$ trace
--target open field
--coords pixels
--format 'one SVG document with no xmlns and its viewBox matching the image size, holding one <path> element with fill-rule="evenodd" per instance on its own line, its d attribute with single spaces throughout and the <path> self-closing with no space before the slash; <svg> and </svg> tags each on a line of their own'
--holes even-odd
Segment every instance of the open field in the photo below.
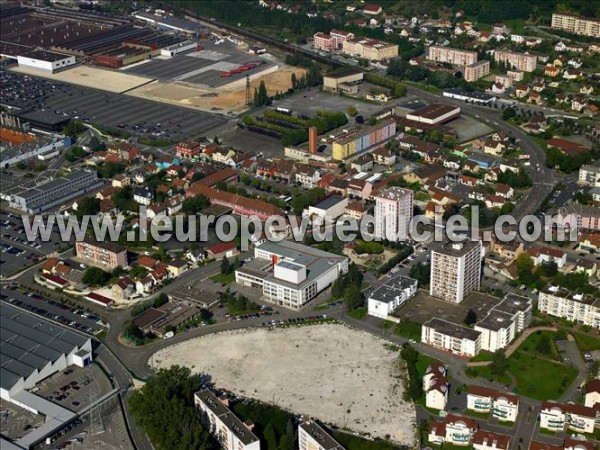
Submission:
<svg viewBox="0 0 600 450">
<path fill-rule="evenodd" d="M 367 333 L 356 331 L 341 325 L 328 324 L 298 327 L 236 331 L 214 334 L 186 341 L 159 351 L 151 357 L 149 363 L 154 369 L 178 364 L 190 367 L 194 372 L 210 374 L 216 386 L 244 396 L 272 403 L 298 414 L 305 414 L 337 426 L 382 437 L 389 434 L 392 441 L 413 446 L 415 439 L 415 410 L 412 404 L 402 400 L 404 387 L 402 383 L 399 354 L 384 347 L 383 342 Z"/>
<path fill-rule="evenodd" d="M 87 66 L 79 66 L 74 68 L 55 73 L 51 73 L 41 70 L 24 67 L 18 67 L 10 70 L 27 75 L 41 77 L 53 80 L 103 90 L 110 92 L 117 93 L 129 90 L 151 81 L 153 79 L 117 71 L 103 69 Z"/>
<path fill-rule="evenodd" d="M 154 100 L 175 105 L 207 111 L 220 111 L 225 112 L 230 111 L 239 112 L 245 109 L 245 80 L 240 80 L 216 89 L 201 85 L 190 83 L 166 81 L 157 81 L 140 87 L 129 92 L 128 95 Z M 305 73 L 305 69 L 285 66 L 280 66 L 279 70 L 253 79 L 250 83 L 251 93 L 259 86 L 260 82 L 264 81 L 269 95 L 275 95 L 278 91 L 285 92 L 291 87 L 291 76 L 294 72 L 299 79 Z"/>
</svg>

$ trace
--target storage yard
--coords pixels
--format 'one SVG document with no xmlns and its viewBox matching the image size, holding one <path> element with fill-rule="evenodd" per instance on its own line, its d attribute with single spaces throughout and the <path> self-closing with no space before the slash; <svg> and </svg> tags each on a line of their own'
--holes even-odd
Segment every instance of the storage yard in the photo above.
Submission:
<svg viewBox="0 0 600 450">
<path fill-rule="evenodd" d="M 341 325 L 328 324 L 299 327 L 236 331 L 214 334 L 183 342 L 159 351 L 150 358 L 150 365 L 156 368 L 167 368 L 174 364 L 187 366 L 197 373 L 209 373 L 218 388 L 223 388 L 244 396 L 272 403 L 299 414 L 307 414 L 324 422 L 355 431 L 381 437 L 389 434 L 392 441 L 411 446 L 415 443 L 415 406 L 402 400 L 404 388 L 399 367 L 399 354 L 385 348 L 383 342 L 367 333 L 356 331 Z M 216 358 L 215 349 L 220 349 Z"/>
</svg>

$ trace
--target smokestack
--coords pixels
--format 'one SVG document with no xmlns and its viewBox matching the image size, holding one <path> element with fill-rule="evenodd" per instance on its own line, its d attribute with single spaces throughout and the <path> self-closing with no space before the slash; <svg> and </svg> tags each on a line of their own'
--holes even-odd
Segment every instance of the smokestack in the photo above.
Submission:
<svg viewBox="0 0 600 450">
<path fill-rule="evenodd" d="M 312 155 L 317 153 L 317 128 L 314 126 L 310 126 L 308 130 L 309 132 L 309 151 Z"/>
</svg>

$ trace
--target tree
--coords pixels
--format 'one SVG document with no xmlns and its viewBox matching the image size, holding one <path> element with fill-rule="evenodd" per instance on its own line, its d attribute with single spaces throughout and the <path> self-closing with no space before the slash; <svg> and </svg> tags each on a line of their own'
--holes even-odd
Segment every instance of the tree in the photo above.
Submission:
<svg viewBox="0 0 600 450">
<path fill-rule="evenodd" d="M 153 303 L 153 307 L 157 308 L 167 303 L 169 299 L 167 294 L 163 293 L 161 293 L 154 299 Z"/>
<path fill-rule="evenodd" d="M 476 323 L 477 321 L 477 316 L 474 310 L 473 309 L 469 309 L 463 321 L 464 325 L 470 326 Z"/>
<path fill-rule="evenodd" d="M 547 334 L 541 333 L 539 337 L 538 341 L 536 345 L 536 351 L 542 355 L 547 356 L 551 355 L 552 353 L 552 345 L 550 339 L 550 338 Z"/>
<path fill-rule="evenodd" d="M 264 433 L 263 435 L 266 443 L 267 449 L 272 450 L 270 449 L 276 450 L 277 448 L 277 441 L 276 437 L 275 432 L 272 425 L 269 423 L 265 429 Z"/>
<path fill-rule="evenodd" d="M 82 282 L 89 286 L 102 286 L 106 284 L 110 280 L 111 276 L 108 272 L 96 267 L 88 267 L 85 271 L 82 277 Z"/>
<path fill-rule="evenodd" d="M 142 427 L 147 434 L 157 450 L 178 449 L 183 450 L 215 447 L 209 441 L 209 435 L 203 427 L 194 405 L 194 393 L 202 389 L 201 378 L 197 375 L 192 375 L 189 368 L 173 366 L 168 369 L 160 369 L 155 375 L 148 379 L 143 387 L 132 394 L 130 401 L 130 408 L 137 424 Z"/>
<path fill-rule="evenodd" d="M 537 281 L 537 277 L 534 271 L 534 262 L 529 253 L 523 252 L 516 258 L 515 262 L 517 269 L 518 276 L 521 283 L 528 285 L 533 283 Z"/>
<path fill-rule="evenodd" d="M 202 195 L 198 195 L 198 196 L 187 198 L 182 202 L 182 206 L 181 210 L 183 214 L 189 215 L 193 215 L 198 213 L 207 207 L 208 207 L 209 203 L 208 199 Z"/>
<path fill-rule="evenodd" d="M 498 376 L 502 376 L 506 371 L 508 367 L 508 362 L 505 353 L 501 350 L 497 350 L 493 355 L 492 363 L 490 366 L 492 373 Z"/>
<path fill-rule="evenodd" d="M 510 107 L 508 107 L 503 111 L 502 118 L 503 120 L 507 121 L 517 116 L 517 114 L 514 108 Z"/>
<path fill-rule="evenodd" d="M 226 256 L 224 256 L 221 262 L 220 268 L 221 274 L 229 274 L 232 272 L 232 268 Z"/>
<path fill-rule="evenodd" d="M 137 340 L 142 339 L 144 338 L 144 334 L 142 330 L 131 321 L 127 321 L 125 324 L 123 332 L 124 337 L 131 340 Z"/>
<path fill-rule="evenodd" d="M 100 211 L 100 199 L 93 197 L 87 197 L 82 199 L 77 209 L 76 214 L 77 218 L 81 218 L 84 216 L 96 216 Z"/>
<path fill-rule="evenodd" d="M 353 117 L 357 115 L 358 113 L 356 107 L 352 106 L 348 106 L 346 110 L 346 112 L 349 116 Z"/>
<path fill-rule="evenodd" d="M 410 272 L 410 277 L 418 281 L 419 285 L 423 286 L 424 285 L 428 285 L 430 280 L 430 272 L 431 268 L 429 264 L 419 262 L 411 267 Z"/>
<path fill-rule="evenodd" d="M 543 274 L 548 277 L 553 277 L 557 275 L 558 271 L 558 266 L 556 262 L 554 261 L 546 261 L 541 264 L 541 269 Z"/>
</svg>

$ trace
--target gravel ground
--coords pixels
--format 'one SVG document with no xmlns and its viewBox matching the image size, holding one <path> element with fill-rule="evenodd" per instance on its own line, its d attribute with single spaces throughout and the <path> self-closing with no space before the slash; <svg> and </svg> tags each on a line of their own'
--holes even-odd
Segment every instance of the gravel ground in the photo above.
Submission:
<svg viewBox="0 0 600 450">
<path fill-rule="evenodd" d="M 161 350 L 150 358 L 150 365 L 155 368 L 168 367 L 175 364 L 188 366 L 197 373 L 207 373 L 211 375 L 216 386 L 244 396 L 275 404 L 287 410 L 317 418 L 327 423 L 380 437 L 390 436 L 391 440 L 408 446 L 415 443 L 415 410 L 412 403 L 403 401 L 402 394 L 404 389 L 398 353 L 390 351 L 381 340 L 367 333 L 353 330 L 343 325 L 328 324 L 297 327 L 235 331 L 213 334 L 183 342 Z"/>
</svg>

